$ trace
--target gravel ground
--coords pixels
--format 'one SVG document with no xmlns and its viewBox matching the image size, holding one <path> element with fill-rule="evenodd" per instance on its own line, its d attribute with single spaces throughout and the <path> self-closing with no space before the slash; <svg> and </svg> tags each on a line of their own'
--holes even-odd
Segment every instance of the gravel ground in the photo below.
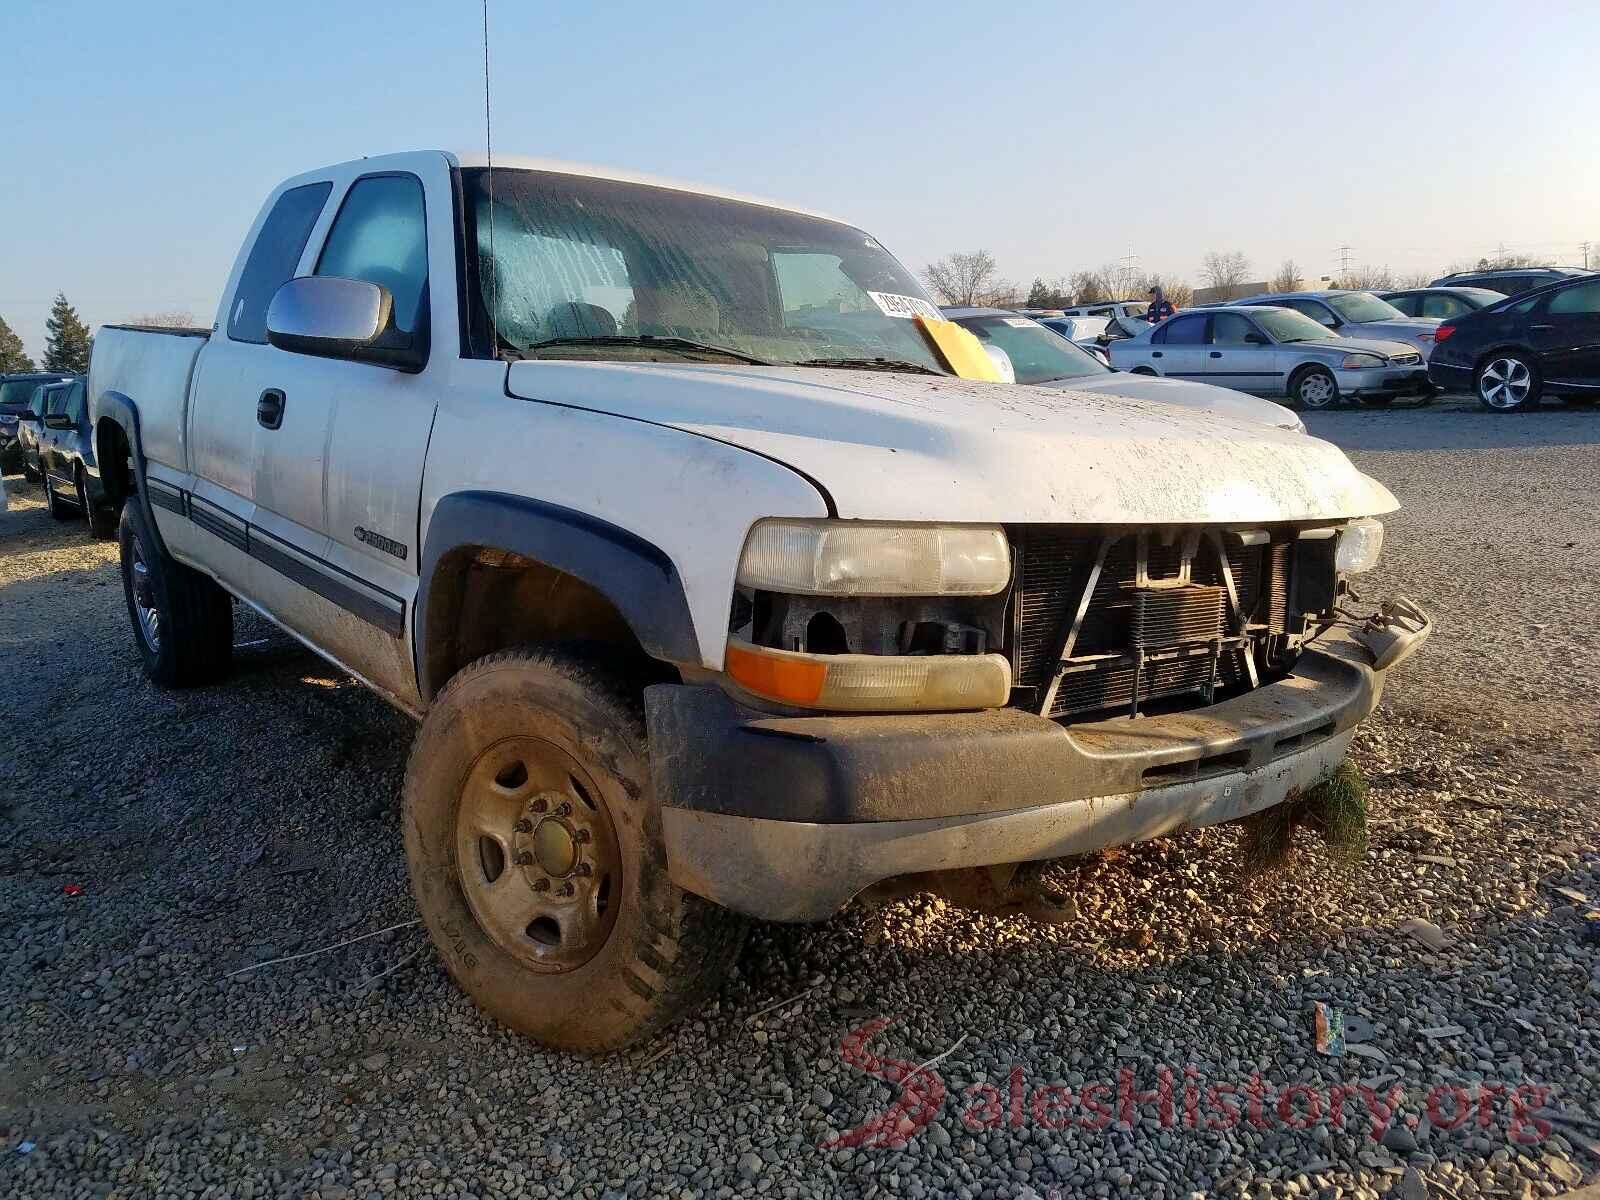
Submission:
<svg viewBox="0 0 1600 1200">
<path fill-rule="evenodd" d="M 1561 1194 L 1600 1168 L 1600 945 L 1584 942 L 1577 893 L 1600 901 L 1596 828 L 1600 665 L 1592 636 L 1600 570 L 1600 414 L 1560 410 L 1497 419 L 1458 405 L 1424 410 L 1318 414 L 1311 423 L 1402 497 L 1382 567 L 1361 589 L 1374 598 L 1402 589 L 1437 615 L 1435 642 L 1402 671 L 1354 750 L 1372 785 L 1371 848 L 1351 867 L 1305 839 L 1287 872 L 1244 879 L 1234 830 L 1200 832 L 1094 859 L 1075 870 L 1080 917 L 1063 927 L 972 916 L 922 897 L 807 928 L 760 926 L 716 1003 L 654 1045 L 595 1061 L 550 1054 L 491 1025 L 453 988 L 419 928 L 406 887 L 396 803 L 411 723 L 253 616 L 240 615 L 238 671 L 224 687 L 158 693 L 139 676 L 110 545 L 52 521 L 18 478 L 0 533 L 0 1196 L 770 1195 L 1537 1196 Z M 1343 1058 L 1317 1054 L 1311 1008 L 1319 999 L 1346 1016 L 1351 1045 Z M 899 1095 L 897 1066 L 938 1059 L 901 1110 L 851 1136 Z M 236 971 L 391 926 L 400 927 L 324 954 Z M 1168 1112 L 1158 1094 L 1163 1067 L 1176 1079 Z M 1342 1084 L 1347 1122 L 1330 1120 Z"/>
</svg>

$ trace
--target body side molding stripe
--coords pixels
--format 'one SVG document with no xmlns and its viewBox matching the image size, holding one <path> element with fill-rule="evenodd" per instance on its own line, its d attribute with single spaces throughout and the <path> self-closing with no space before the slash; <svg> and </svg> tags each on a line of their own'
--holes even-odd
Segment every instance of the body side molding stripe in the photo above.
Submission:
<svg viewBox="0 0 1600 1200">
<path fill-rule="evenodd" d="M 209 501 L 156 480 L 148 480 L 146 489 L 151 504 L 187 517 L 198 526 L 293 581 L 396 639 L 404 635 L 405 601 L 398 597 L 237 517 Z"/>
</svg>

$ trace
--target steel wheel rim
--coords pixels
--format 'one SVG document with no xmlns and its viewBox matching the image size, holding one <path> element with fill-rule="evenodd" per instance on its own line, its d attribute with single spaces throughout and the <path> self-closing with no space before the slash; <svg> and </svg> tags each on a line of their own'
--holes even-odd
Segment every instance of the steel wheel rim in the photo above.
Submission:
<svg viewBox="0 0 1600 1200">
<path fill-rule="evenodd" d="M 1479 379 L 1479 393 L 1484 402 L 1492 407 L 1505 409 L 1518 407 L 1526 401 L 1532 386 L 1531 370 L 1521 360 L 1513 358 L 1500 358 L 1492 361 L 1483 369 Z"/>
<path fill-rule="evenodd" d="M 598 787 L 583 766 L 560 746 L 529 735 L 503 740 L 481 753 L 464 778 L 456 812 L 456 868 L 462 892 L 478 924 L 497 946 L 534 971 L 550 974 L 572 971 L 590 960 L 609 939 L 621 901 L 622 871 L 615 829 Z"/>
<path fill-rule="evenodd" d="M 1301 402 L 1308 407 L 1315 408 L 1323 407 L 1330 403 L 1336 395 L 1336 389 L 1330 377 L 1320 372 L 1314 372 L 1307 375 L 1302 381 L 1299 388 Z"/>
<path fill-rule="evenodd" d="M 136 537 L 131 544 L 131 558 L 132 594 L 135 613 L 141 636 L 152 653 L 160 653 L 161 619 L 159 607 L 156 602 L 153 580 L 148 566 L 144 558 L 139 541 Z"/>
</svg>

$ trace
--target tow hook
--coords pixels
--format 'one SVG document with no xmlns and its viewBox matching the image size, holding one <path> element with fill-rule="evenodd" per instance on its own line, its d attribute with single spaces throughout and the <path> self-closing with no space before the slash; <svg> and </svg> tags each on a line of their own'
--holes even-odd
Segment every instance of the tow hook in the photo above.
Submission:
<svg viewBox="0 0 1600 1200">
<path fill-rule="evenodd" d="M 1426 642 L 1432 631 L 1433 622 L 1421 608 L 1403 595 L 1385 602 L 1356 632 L 1355 637 L 1373 654 L 1375 670 L 1384 671 L 1396 666 L 1412 655 Z"/>
</svg>

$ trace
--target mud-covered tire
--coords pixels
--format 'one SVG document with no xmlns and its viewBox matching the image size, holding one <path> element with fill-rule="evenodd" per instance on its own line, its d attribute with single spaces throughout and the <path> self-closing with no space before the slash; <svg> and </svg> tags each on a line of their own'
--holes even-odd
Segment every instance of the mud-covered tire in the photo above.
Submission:
<svg viewBox="0 0 1600 1200">
<path fill-rule="evenodd" d="M 230 663 L 233 638 L 232 596 L 212 579 L 168 556 L 158 545 L 136 499 L 123 505 L 118 535 L 124 593 L 134 637 L 147 677 L 163 687 L 190 687 L 212 682 L 226 675 Z M 158 617 L 154 629 L 148 628 L 143 616 L 152 608 Z"/>
<path fill-rule="evenodd" d="M 736 958 L 747 927 L 745 919 L 678 888 L 668 876 L 659 812 L 649 780 L 649 757 L 639 698 L 616 674 L 563 654 L 525 649 L 493 653 L 463 668 L 436 698 L 414 743 L 405 775 L 403 825 L 412 889 L 422 917 L 453 978 L 482 1010 L 511 1028 L 551 1047 L 593 1053 L 614 1050 L 654 1034 L 714 989 Z M 609 865 L 597 865 L 591 879 L 607 871 L 610 913 L 603 933 L 573 938 L 582 962 L 531 962 L 538 953 L 560 953 L 567 925 L 555 942 L 532 943 L 540 917 L 528 923 L 528 946 L 516 941 L 520 915 L 509 922 L 478 918 L 497 884 L 514 890 L 492 894 L 535 912 L 562 878 L 544 879 L 545 859 L 513 851 L 537 842 L 541 830 L 564 805 L 579 818 L 605 824 L 579 847 L 586 854 L 611 836 Z M 487 764 L 498 787 L 505 777 L 511 813 L 523 814 L 501 850 L 496 832 L 487 841 L 473 831 Z M 570 762 L 569 788 L 559 776 Z M 497 855 L 506 879 L 492 869 Z M 520 783 L 514 766 L 525 758 Z"/>
</svg>

